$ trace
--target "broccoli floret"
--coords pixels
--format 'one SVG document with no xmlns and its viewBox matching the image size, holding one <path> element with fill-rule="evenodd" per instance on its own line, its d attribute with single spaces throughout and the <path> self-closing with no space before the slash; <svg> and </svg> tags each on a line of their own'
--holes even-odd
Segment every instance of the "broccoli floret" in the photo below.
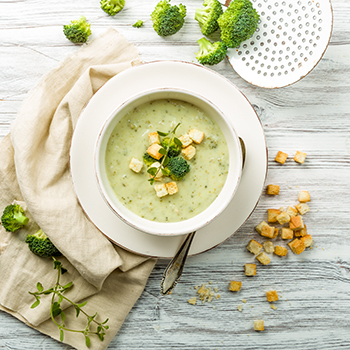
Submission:
<svg viewBox="0 0 350 350">
<path fill-rule="evenodd" d="M 202 64 L 213 65 L 217 64 L 222 61 L 225 57 L 227 52 L 227 48 L 225 44 L 221 42 L 217 42 L 211 43 L 210 41 L 203 37 L 203 38 L 198 40 L 199 48 L 200 48 L 196 55 L 197 60 Z"/>
<path fill-rule="evenodd" d="M 125 4 L 125 0 L 101 0 L 100 2 L 101 8 L 103 11 L 112 16 L 116 15 L 119 12 L 124 8 Z"/>
<path fill-rule="evenodd" d="M 63 31 L 65 35 L 71 42 L 76 43 L 85 43 L 90 35 L 91 35 L 91 24 L 87 22 L 85 17 L 81 15 L 80 19 L 71 21 L 72 22 L 68 25 L 64 25 L 63 27 Z"/>
<path fill-rule="evenodd" d="M 44 232 L 43 232 L 41 228 L 40 230 L 35 233 L 35 234 L 27 236 L 25 241 L 28 245 L 30 250 L 35 254 L 41 257 L 47 257 L 58 256 L 62 255 L 59 251 L 54 245 Z"/>
<path fill-rule="evenodd" d="M 141 20 L 136 21 L 133 25 L 133 27 L 138 28 L 139 28 L 143 25 L 143 21 Z"/>
<path fill-rule="evenodd" d="M 181 181 L 184 177 L 190 170 L 190 166 L 185 159 L 179 156 L 178 157 L 170 158 L 169 162 L 166 167 L 165 170 L 174 181 Z"/>
<path fill-rule="evenodd" d="M 184 19 L 186 15 L 186 7 L 182 4 L 171 6 L 170 4 L 170 0 L 161 0 L 156 6 L 154 11 L 151 13 L 151 18 L 153 22 L 153 27 L 157 34 L 161 36 L 167 36 L 172 35 L 179 31 L 182 27 L 184 23 Z"/>
<path fill-rule="evenodd" d="M 204 8 L 197 8 L 195 12 L 195 18 L 199 23 L 201 30 L 204 35 L 209 35 L 215 32 L 219 27 L 217 21 L 219 17 L 223 14 L 222 6 L 218 0 L 204 0 L 203 4 Z"/>
<path fill-rule="evenodd" d="M 169 143 L 171 139 L 170 137 L 166 137 L 162 140 L 161 144 L 165 150 L 169 146 L 169 150 L 167 155 L 168 155 L 169 158 L 175 157 L 179 155 L 181 151 L 181 146 L 180 146 L 176 144 L 175 143 L 173 138 L 172 141 L 170 144 L 170 147 L 169 144 Z"/>
<path fill-rule="evenodd" d="M 13 204 L 9 205 L 5 208 L 1 218 L 1 222 L 6 231 L 11 232 L 13 232 L 21 228 L 28 223 L 29 219 L 24 215 L 24 211 L 22 207 L 20 205 L 16 204 Z"/>
<path fill-rule="evenodd" d="M 159 161 L 158 160 L 152 157 L 146 152 L 143 156 L 143 160 L 146 166 L 149 167 L 154 163 Z"/>
<path fill-rule="evenodd" d="M 221 39 L 227 47 L 232 48 L 236 47 L 246 40 L 250 38 L 254 33 L 257 27 L 259 19 L 259 15 L 255 9 L 254 9 L 250 0 L 233 0 L 230 4 L 224 13 L 219 17 L 218 22 L 219 26 L 221 30 Z"/>
</svg>

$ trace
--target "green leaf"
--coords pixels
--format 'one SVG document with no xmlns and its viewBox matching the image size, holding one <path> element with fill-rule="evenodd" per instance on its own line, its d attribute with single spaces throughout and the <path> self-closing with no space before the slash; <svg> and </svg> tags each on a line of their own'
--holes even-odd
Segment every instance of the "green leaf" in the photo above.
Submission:
<svg viewBox="0 0 350 350">
<path fill-rule="evenodd" d="M 52 293 L 53 292 L 53 288 L 51 288 L 43 292 L 44 295 L 47 295 Z"/>
<path fill-rule="evenodd" d="M 166 155 L 167 151 L 166 153 L 166 149 L 162 148 L 160 148 L 158 152 L 163 155 Z"/>
<path fill-rule="evenodd" d="M 179 139 L 175 137 L 174 139 L 174 143 L 180 147 L 182 147 L 182 143 Z"/>
<path fill-rule="evenodd" d="M 152 167 L 147 170 L 147 171 L 150 175 L 154 176 L 156 173 L 158 169 L 156 167 Z"/>
<path fill-rule="evenodd" d="M 76 311 L 76 317 L 78 317 L 80 313 L 80 309 L 76 306 L 74 306 Z"/>
<path fill-rule="evenodd" d="M 161 136 L 164 137 L 169 135 L 169 133 L 166 133 L 159 131 L 156 132 Z"/>
<path fill-rule="evenodd" d="M 84 302 L 80 304 L 78 304 L 76 305 L 80 308 L 84 307 L 87 303 L 87 301 Z"/>
<path fill-rule="evenodd" d="M 60 269 L 62 264 L 61 263 L 60 261 L 56 260 L 54 260 L 54 269 Z"/>
<path fill-rule="evenodd" d="M 62 311 L 60 307 L 60 304 L 58 302 L 54 302 L 51 306 L 51 310 L 54 318 L 55 317 L 58 316 Z"/>
<path fill-rule="evenodd" d="M 37 307 L 40 303 L 40 301 L 38 298 L 31 306 L 32 309 Z"/>
<path fill-rule="evenodd" d="M 170 160 L 168 156 L 165 156 L 164 160 L 163 161 L 163 165 L 164 167 L 168 165 L 169 161 Z"/>
<path fill-rule="evenodd" d="M 155 180 L 156 179 L 152 178 L 148 180 L 152 186 L 154 184 Z"/>
<path fill-rule="evenodd" d="M 100 324 L 106 324 L 109 320 L 109 318 L 108 318 L 103 322 Z"/>
<path fill-rule="evenodd" d="M 60 341 L 63 342 L 64 338 L 64 333 L 62 329 L 60 329 Z"/>
<path fill-rule="evenodd" d="M 67 272 L 68 272 L 68 270 L 62 267 L 61 266 L 61 271 L 62 275 Z"/>
<path fill-rule="evenodd" d="M 103 327 L 106 329 L 104 330 L 108 330 L 109 328 L 109 326 L 107 325 Z"/>
<path fill-rule="evenodd" d="M 87 336 L 85 336 L 85 342 L 87 347 L 90 347 L 90 338 Z"/>
<path fill-rule="evenodd" d="M 65 290 L 69 289 L 71 286 L 72 288 L 73 282 L 69 282 L 69 283 L 63 286 L 62 288 Z"/>
<path fill-rule="evenodd" d="M 62 322 L 65 322 L 66 316 L 64 312 L 62 310 L 61 315 Z"/>
<path fill-rule="evenodd" d="M 162 173 L 165 177 L 166 175 L 167 177 L 168 173 L 165 169 L 161 168 Z"/>
<path fill-rule="evenodd" d="M 97 335 L 102 342 L 104 339 L 104 335 L 106 334 L 98 333 Z"/>
<path fill-rule="evenodd" d="M 37 288 L 39 292 L 42 292 L 44 289 L 41 283 L 39 281 L 37 284 Z"/>
</svg>

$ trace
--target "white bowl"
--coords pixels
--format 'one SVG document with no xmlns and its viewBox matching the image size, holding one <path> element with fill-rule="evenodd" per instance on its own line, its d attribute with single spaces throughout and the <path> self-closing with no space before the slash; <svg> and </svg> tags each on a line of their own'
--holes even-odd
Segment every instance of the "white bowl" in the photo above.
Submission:
<svg viewBox="0 0 350 350">
<path fill-rule="evenodd" d="M 126 223 L 137 229 L 151 234 L 165 236 L 172 236 L 186 234 L 197 230 L 203 227 L 220 215 L 220 214 L 227 206 L 233 197 L 238 187 L 241 176 L 242 166 L 242 152 L 238 136 L 229 121 L 215 105 L 207 99 L 191 91 L 188 91 L 166 87 L 154 90 L 146 91 L 138 95 L 132 97 L 117 107 L 104 124 L 100 131 L 95 148 L 95 170 L 97 182 L 102 196 L 108 205 L 115 214 Z M 224 186 L 218 196 L 209 207 L 197 215 L 187 220 L 176 222 L 156 222 L 145 219 L 132 212 L 119 201 L 110 184 L 106 174 L 105 157 L 108 140 L 113 130 L 121 119 L 130 111 L 141 104 L 159 99 L 172 99 L 181 100 L 192 104 L 200 108 L 218 124 L 225 137 L 229 151 L 229 168 L 227 178 Z"/>
</svg>

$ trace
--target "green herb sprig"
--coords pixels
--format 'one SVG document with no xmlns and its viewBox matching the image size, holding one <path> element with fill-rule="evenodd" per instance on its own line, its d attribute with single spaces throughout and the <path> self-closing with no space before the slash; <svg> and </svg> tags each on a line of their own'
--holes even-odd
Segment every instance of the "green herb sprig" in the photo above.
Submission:
<svg viewBox="0 0 350 350">
<path fill-rule="evenodd" d="M 168 172 L 163 168 L 166 167 L 170 160 L 168 155 L 170 147 L 173 141 L 177 146 L 182 146 L 182 143 L 175 135 L 177 129 L 181 123 L 178 123 L 170 132 L 166 133 L 159 131 L 157 131 L 158 135 L 162 137 L 164 137 L 169 136 L 170 138 L 167 148 L 160 148 L 159 153 L 163 155 L 161 163 L 159 167 L 152 167 L 147 170 L 147 171 L 152 177 L 147 181 L 149 181 L 151 185 L 153 185 L 156 177 L 160 170 L 162 172 L 164 176 L 168 176 Z"/>
<path fill-rule="evenodd" d="M 67 270 L 63 267 L 61 262 L 53 257 L 54 262 L 54 267 L 57 271 L 57 277 L 56 284 L 51 288 L 44 290 L 44 288 L 40 282 L 37 283 L 37 292 L 28 292 L 36 298 L 36 301 L 32 304 L 31 308 L 36 308 L 40 303 L 41 296 L 52 294 L 50 314 L 52 320 L 59 330 L 60 334 L 60 340 L 63 341 L 64 337 L 64 331 L 79 333 L 83 334 L 85 338 L 85 343 L 88 348 L 90 345 L 90 335 L 96 334 L 102 342 L 106 333 L 109 328 L 107 324 L 108 318 L 103 322 L 96 321 L 97 312 L 93 315 L 89 315 L 82 309 L 88 302 L 84 302 L 79 304 L 72 301 L 62 294 L 73 286 L 73 281 L 63 285 L 60 284 L 60 278 Z M 80 313 L 85 315 L 87 319 L 87 324 L 85 328 L 81 330 L 78 330 L 67 328 L 65 324 L 66 316 L 61 307 L 61 302 L 64 300 L 68 302 L 76 309 L 76 317 L 80 316 Z M 96 325 L 95 330 L 90 329 L 93 322 Z M 56 319 L 60 315 L 60 322 Z"/>
</svg>

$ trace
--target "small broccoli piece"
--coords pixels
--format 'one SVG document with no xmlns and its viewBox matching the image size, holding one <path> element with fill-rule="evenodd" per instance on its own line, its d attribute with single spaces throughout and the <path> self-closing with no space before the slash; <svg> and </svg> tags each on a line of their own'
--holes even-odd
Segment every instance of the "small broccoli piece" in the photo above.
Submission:
<svg viewBox="0 0 350 350">
<path fill-rule="evenodd" d="M 154 163 L 159 161 L 158 160 L 152 157 L 146 152 L 143 156 L 143 160 L 146 166 L 149 167 Z"/>
<path fill-rule="evenodd" d="M 166 137 L 162 140 L 161 145 L 166 149 L 169 145 L 169 150 L 168 149 L 168 154 L 167 154 L 169 158 L 175 157 L 179 155 L 182 147 L 178 145 L 174 142 L 174 139 L 172 139 L 170 146 L 169 143 L 171 139 L 170 137 Z"/>
<path fill-rule="evenodd" d="M 182 4 L 171 6 L 170 4 L 170 0 L 161 0 L 156 6 L 154 11 L 151 13 L 151 18 L 153 22 L 153 27 L 157 34 L 161 36 L 167 36 L 172 35 L 178 32 L 182 27 L 184 23 L 184 19 L 186 15 L 186 7 Z"/>
<path fill-rule="evenodd" d="M 143 21 L 141 20 L 136 21 L 133 25 L 133 27 L 138 28 L 139 28 L 143 25 Z"/>
<path fill-rule="evenodd" d="M 204 35 L 209 35 L 215 32 L 219 27 L 217 21 L 219 17 L 223 14 L 222 6 L 218 0 L 204 0 L 203 4 L 204 8 L 197 8 L 195 12 L 195 18 L 199 23 L 201 30 Z"/>
<path fill-rule="evenodd" d="M 224 13 L 219 17 L 218 22 L 219 26 L 221 30 L 221 39 L 227 47 L 232 48 L 236 47 L 246 40 L 250 38 L 254 33 L 257 27 L 258 22 L 260 17 L 256 10 L 254 9 L 250 0 L 233 0 L 230 4 Z"/>
<path fill-rule="evenodd" d="M 27 236 L 25 241 L 28 245 L 30 250 L 35 254 L 41 257 L 47 257 L 58 256 L 62 255 L 59 251 L 54 245 L 44 232 L 43 232 L 41 228 L 40 230 L 35 233 L 35 234 Z"/>
<path fill-rule="evenodd" d="M 184 177 L 190 170 L 190 166 L 185 159 L 179 156 L 178 157 L 170 158 L 169 162 L 166 167 L 165 170 L 174 181 L 181 181 Z"/>
<path fill-rule="evenodd" d="M 9 205 L 5 208 L 1 218 L 1 222 L 6 231 L 10 232 L 14 232 L 19 229 L 21 228 L 29 222 L 29 219 L 24 215 L 24 211 L 22 207 L 20 205 L 16 204 L 12 204 L 10 205 Z"/>
<path fill-rule="evenodd" d="M 226 56 L 227 50 L 227 48 L 225 44 L 221 42 L 217 42 L 211 43 L 210 41 L 203 37 L 203 38 L 198 40 L 199 48 L 200 48 L 196 55 L 197 60 L 202 64 L 213 65 L 217 64 L 223 60 Z"/>
<path fill-rule="evenodd" d="M 100 2 L 101 8 L 103 11 L 112 16 L 116 15 L 119 12 L 124 8 L 125 4 L 125 0 L 101 0 Z"/>
<path fill-rule="evenodd" d="M 87 22 L 85 17 L 81 15 L 80 19 L 71 21 L 72 22 L 68 25 L 64 25 L 63 27 L 63 31 L 68 40 L 69 40 L 74 43 L 85 43 L 90 35 L 91 35 L 91 24 Z"/>
</svg>

